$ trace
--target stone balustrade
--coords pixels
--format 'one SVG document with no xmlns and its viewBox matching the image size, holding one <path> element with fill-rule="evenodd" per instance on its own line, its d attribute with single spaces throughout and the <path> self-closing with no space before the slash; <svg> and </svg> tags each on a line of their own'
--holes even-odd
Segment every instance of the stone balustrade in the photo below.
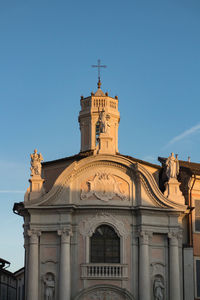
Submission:
<svg viewBox="0 0 200 300">
<path fill-rule="evenodd" d="M 95 263 L 92 263 L 88 264 L 82 264 L 81 267 L 81 278 L 88 279 L 93 279 L 100 278 L 105 279 L 103 278 L 112 279 L 127 279 L 128 277 L 128 265 L 122 264 L 113 264 Z"/>
</svg>

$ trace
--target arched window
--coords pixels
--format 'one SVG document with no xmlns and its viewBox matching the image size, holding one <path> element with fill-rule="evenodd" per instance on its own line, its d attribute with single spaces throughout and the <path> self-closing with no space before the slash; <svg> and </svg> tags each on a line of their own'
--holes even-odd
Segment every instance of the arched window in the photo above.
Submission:
<svg viewBox="0 0 200 300">
<path fill-rule="evenodd" d="M 120 239 L 116 233 L 113 228 L 107 225 L 102 225 L 97 228 L 95 232 L 91 238 L 90 249 L 90 259 L 91 263 L 120 263 Z"/>
<path fill-rule="evenodd" d="M 98 144 L 98 140 L 100 132 L 100 123 L 99 120 L 96 124 L 96 146 Z"/>
</svg>

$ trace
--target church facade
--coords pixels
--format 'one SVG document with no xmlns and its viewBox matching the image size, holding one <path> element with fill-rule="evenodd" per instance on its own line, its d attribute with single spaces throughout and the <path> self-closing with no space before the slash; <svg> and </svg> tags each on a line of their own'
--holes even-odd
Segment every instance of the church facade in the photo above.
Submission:
<svg viewBox="0 0 200 300">
<path fill-rule="evenodd" d="M 25 300 L 32 300 L 163 300 L 187 300 L 200 299 L 200 289 L 198 285 L 199 273 L 196 262 L 200 256 L 198 243 L 199 237 L 195 230 L 195 220 L 199 222 L 195 215 L 194 202 L 200 195 L 198 172 L 198 165 L 180 161 L 172 153 L 168 159 L 159 158 L 162 166 L 156 165 L 120 154 L 118 150 L 118 129 L 120 118 L 118 107 L 118 97 L 111 97 L 102 91 L 100 80 L 97 92 L 85 98 L 81 97 L 79 119 L 81 135 L 81 150 L 79 154 L 58 160 L 42 163 L 43 156 L 35 150 L 31 157 L 31 171 L 30 186 L 27 191 L 23 202 L 14 204 L 14 211 L 24 217 L 25 262 Z"/>
</svg>

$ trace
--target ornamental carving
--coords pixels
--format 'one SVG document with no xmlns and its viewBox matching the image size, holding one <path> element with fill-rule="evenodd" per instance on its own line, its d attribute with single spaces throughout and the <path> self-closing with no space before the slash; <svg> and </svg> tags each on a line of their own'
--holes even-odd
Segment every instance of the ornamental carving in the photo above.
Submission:
<svg viewBox="0 0 200 300">
<path fill-rule="evenodd" d="M 87 220 L 83 220 L 83 221 L 79 223 L 79 230 L 81 234 L 82 235 L 91 237 L 95 231 L 98 225 L 103 224 L 108 224 L 112 226 L 112 224 L 120 236 L 128 236 L 130 233 L 130 229 L 127 229 L 122 221 L 120 221 L 115 217 L 112 215 L 108 213 L 98 213 L 96 216 Z"/>
<path fill-rule="evenodd" d="M 140 244 L 144 244 L 148 245 L 150 241 L 150 240 L 152 237 L 153 233 L 151 232 L 143 231 L 139 231 L 138 233 Z"/>
<path fill-rule="evenodd" d="M 182 239 L 182 232 L 170 232 L 169 231 L 168 236 L 170 243 L 171 246 L 178 246 L 179 241 L 183 240 Z"/>
<path fill-rule="evenodd" d="M 71 228 L 71 227 L 67 228 L 64 228 L 57 231 L 57 233 L 60 237 L 61 235 L 61 243 L 70 243 L 70 239 L 73 234 Z"/>
<path fill-rule="evenodd" d="M 113 175 L 109 174 L 105 172 L 97 172 L 91 180 L 86 181 L 87 188 L 83 189 L 81 189 L 81 196 L 80 196 L 82 200 L 91 199 L 89 198 L 94 197 L 98 199 L 98 200 L 107 201 L 119 198 L 121 200 L 128 200 L 128 199 L 122 187 L 123 183 L 116 179 L 117 178 Z M 127 186 L 126 189 L 127 191 Z"/>
<path fill-rule="evenodd" d="M 120 295 L 117 293 L 113 291 L 105 290 L 98 290 L 100 291 L 96 291 L 89 294 L 87 298 L 89 300 L 121 300 L 126 298 L 124 296 L 122 299 L 122 295 Z"/>
</svg>

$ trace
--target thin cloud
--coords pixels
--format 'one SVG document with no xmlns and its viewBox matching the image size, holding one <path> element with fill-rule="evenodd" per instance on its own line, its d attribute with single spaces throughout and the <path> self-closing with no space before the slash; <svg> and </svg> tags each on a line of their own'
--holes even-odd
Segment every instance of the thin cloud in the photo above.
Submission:
<svg viewBox="0 0 200 300">
<path fill-rule="evenodd" d="M 194 126 L 189 129 L 186 130 L 181 134 L 171 139 L 163 148 L 165 148 L 185 138 L 195 133 L 200 130 L 200 124 L 198 124 Z"/>
<path fill-rule="evenodd" d="M 15 190 L 0 190 L 0 193 L 21 193 L 19 194 L 23 193 L 21 194 L 25 193 L 25 191 Z"/>
<path fill-rule="evenodd" d="M 152 155 L 148 155 L 143 157 L 142 156 L 142 160 L 153 163 L 157 163 L 157 158 L 154 158 L 156 157 Z"/>
</svg>

